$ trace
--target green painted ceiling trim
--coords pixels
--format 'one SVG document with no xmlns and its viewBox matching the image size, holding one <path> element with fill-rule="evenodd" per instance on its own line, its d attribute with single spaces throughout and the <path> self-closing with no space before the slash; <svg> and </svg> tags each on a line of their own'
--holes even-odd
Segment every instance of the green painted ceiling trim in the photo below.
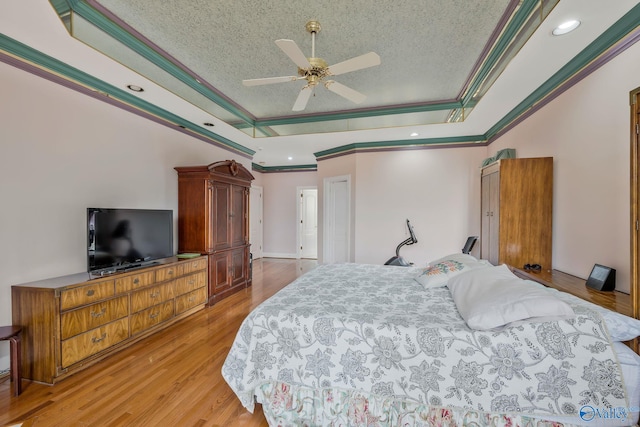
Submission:
<svg viewBox="0 0 640 427">
<path fill-rule="evenodd" d="M 466 106 L 473 97 L 476 91 L 499 60 L 502 55 L 520 31 L 522 26 L 526 23 L 532 11 L 540 4 L 540 0 L 524 0 L 516 12 L 514 17 L 509 23 L 503 34 L 502 34 L 494 47 L 490 51 L 480 70 L 474 78 L 466 91 L 461 101 L 462 105 Z"/>
<path fill-rule="evenodd" d="M 182 68 L 165 57 L 141 41 L 109 19 L 92 7 L 81 0 L 66 0 L 71 10 L 95 26 L 172 76 L 214 102 L 247 123 L 253 124 L 253 118 L 249 116 L 227 100 L 197 81 L 194 77 Z"/>
<path fill-rule="evenodd" d="M 474 135 L 472 136 L 446 137 L 406 140 L 378 141 L 369 142 L 353 143 L 313 153 L 316 159 L 327 156 L 357 150 L 379 148 L 410 147 L 446 144 L 477 143 L 486 141 L 485 135 Z"/>
<path fill-rule="evenodd" d="M 266 173 L 282 172 L 309 171 L 317 171 L 317 164 L 307 165 L 268 166 L 263 166 L 258 164 L 252 163 L 252 170 L 259 172 Z"/>
<path fill-rule="evenodd" d="M 0 33 L 0 50 L 29 62 L 43 69 L 48 70 L 64 78 L 107 95 L 112 98 L 170 122 L 222 144 L 234 150 L 253 156 L 256 152 L 215 133 L 209 131 L 178 116 L 137 97 L 130 93 L 107 83 L 17 41 Z"/>
<path fill-rule="evenodd" d="M 423 112 L 462 108 L 461 101 L 447 101 L 444 102 L 385 108 L 378 109 L 336 113 L 331 113 L 303 116 L 289 117 L 269 119 L 256 119 L 254 122 L 257 127 L 297 124 L 302 123 L 302 124 L 326 121 L 350 119 L 366 117 Z"/>
<path fill-rule="evenodd" d="M 577 55 L 557 72 L 540 86 L 505 116 L 486 132 L 487 139 L 490 139 L 515 120 L 522 114 L 549 95 L 556 89 L 590 63 L 601 55 L 635 29 L 640 21 L 640 4 L 638 4 Z"/>
<path fill-rule="evenodd" d="M 54 8 L 56 12 L 59 17 L 63 17 L 71 12 L 71 8 L 70 8 L 68 3 L 67 0 L 50 0 L 50 2 Z"/>
</svg>

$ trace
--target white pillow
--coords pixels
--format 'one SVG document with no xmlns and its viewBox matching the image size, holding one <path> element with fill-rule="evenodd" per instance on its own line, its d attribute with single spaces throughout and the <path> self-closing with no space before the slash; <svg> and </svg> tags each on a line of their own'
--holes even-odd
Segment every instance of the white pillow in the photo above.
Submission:
<svg viewBox="0 0 640 427">
<path fill-rule="evenodd" d="M 495 267 L 472 269 L 449 279 L 447 284 L 459 312 L 470 328 L 480 330 L 487 330 L 507 325 L 513 322 L 546 318 L 564 318 L 576 316 L 570 306 L 543 289 L 531 286 L 514 275 L 505 264 Z"/>
</svg>

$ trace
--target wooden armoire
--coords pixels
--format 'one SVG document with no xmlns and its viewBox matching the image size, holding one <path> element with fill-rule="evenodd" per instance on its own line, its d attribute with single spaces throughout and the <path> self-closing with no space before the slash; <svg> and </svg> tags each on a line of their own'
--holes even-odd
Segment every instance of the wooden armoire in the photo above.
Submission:
<svg viewBox="0 0 640 427">
<path fill-rule="evenodd" d="M 502 159 L 483 168 L 481 174 L 481 258 L 489 260 L 494 265 L 505 264 L 522 269 L 525 264 L 539 264 L 543 270 L 552 270 L 552 212 L 553 190 L 553 157 L 544 158 L 524 158 Z"/>
<path fill-rule="evenodd" d="M 209 269 L 208 304 L 211 305 L 232 294 L 251 285 L 249 250 L 249 190 L 254 177 L 244 166 L 233 160 L 225 160 L 205 166 L 181 167 L 174 168 L 178 173 L 178 253 L 200 253 L 207 256 Z"/>
</svg>

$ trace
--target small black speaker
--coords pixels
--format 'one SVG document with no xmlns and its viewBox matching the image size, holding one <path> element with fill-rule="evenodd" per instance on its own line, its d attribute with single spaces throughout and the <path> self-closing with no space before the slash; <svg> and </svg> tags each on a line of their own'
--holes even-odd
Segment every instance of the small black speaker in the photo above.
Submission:
<svg viewBox="0 0 640 427">
<path fill-rule="evenodd" d="M 597 264 L 595 264 L 586 282 L 586 286 L 600 291 L 613 291 L 615 288 L 615 282 L 616 270 L 609 267 L 604 266 Z"/>
</svg>

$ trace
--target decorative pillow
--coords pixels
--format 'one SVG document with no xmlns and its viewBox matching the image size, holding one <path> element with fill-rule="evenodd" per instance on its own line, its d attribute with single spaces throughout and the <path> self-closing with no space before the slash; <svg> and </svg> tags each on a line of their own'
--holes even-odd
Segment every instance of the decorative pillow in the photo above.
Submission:
<svg viewBox="0 0 640 427">
<path fill-rule="evenodd" d="M 529 320 L 545 320 L 571 317 L 575 316 L 571 307 L 566 303 L 545 290 L 528 284 L 514 275 L 505 264 L 496 267 L 476 268 L 450 278 L 447 284 L 459 312 L 470 328 L 480 330 L 487 330 L 507 325 L 514 322 Z"/>
<path fill-rule="evenodd" d="M 470 270 L 470 267 L 460 262 L 452 260 L 445 260 L 426 268 L 414 279 L 420 283 L 425 289 L 429 288 L 442 287 L 446 285 L 450 277 L 453 277 L 461 273 L 466 270 Z"/>
<path fill-rule="evenodd" d="M 476 263 L 481 263 L 490 265 L 487 261 L 479 260 L 473 256 L 468 254 L 458 253 L 453 253 L 455 254 L 450 254 L 428 263 L 428 266 L 433 266 L 444 261 L 455 261 L 467 265 L 472 266 L 478 264 Z"/>
</svg>

